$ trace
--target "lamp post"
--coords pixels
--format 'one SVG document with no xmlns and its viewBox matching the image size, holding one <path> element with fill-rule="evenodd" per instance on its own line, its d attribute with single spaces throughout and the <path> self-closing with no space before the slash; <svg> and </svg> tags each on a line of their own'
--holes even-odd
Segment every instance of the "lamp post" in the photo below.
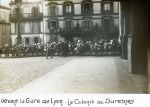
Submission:
<svg viewBox="0 0 150 107">
<path fill-rule="evenodd" d="M 53 36 L 54 28 L 52 27 L 50 27 L 50 40 L 48 41 L 52 42 L 53 40 Z"/>
<path fill-rule="evenodd" d="M 17 45 L 22 44 L 22 40 L 20 28 L 21 27 L 20 24 L 20 15 L 21 17 L 20 9 L 22 1 L 23 0 L 15 0 L 16 9 L 15 7 L 16 11 L 16 13 L 17 23 L 18 27 L 17 25 L 18 30 L 17 33 L 18 31 L 17 44 Z"/>
<path fill-rule="evenodd" d="M 56 42 L 58 42 L 57 31 L 58 33 L 57 26 L 56 28 Z"/>
</svg>

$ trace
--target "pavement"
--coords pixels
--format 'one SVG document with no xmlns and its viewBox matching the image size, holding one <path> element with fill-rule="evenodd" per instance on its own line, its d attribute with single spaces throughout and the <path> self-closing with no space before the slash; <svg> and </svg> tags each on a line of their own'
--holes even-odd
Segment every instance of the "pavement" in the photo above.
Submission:
<svg viewBox="0 0 150 107">
<path fill-rule="evenodd" d="M 19 88 L 12 93 L 19 94 L 40 94 L 61 93 L 132 93 L 130 94 L 137 93 L 142 93 L 142 89 L 137 86 L 133 77 L 128 71 L 127 67 L 125 66 L 123 61 L 118 57 L 67 57 L 71 59 L 66 61 L 62 64 L 47 72 L 40 76 L 40 77 L 33 79 L 33 81 L 25 85 L 21 88 Z M 41 62 L 41 65 L 39 64 L 40 67 L 42 64 Z M 41 71 L 42 73 L 41 69 L 39 72 Z"/>
<path fill-rule="evenodd" d="M 46 59 L 46 57 L 25 57 L 23 58 L 0 58 L 0 93 L 9 93 L 13 92 L 17 89 L 21 88 L 28 84 L 34 80 L 41 77 L 41 76 L 45 75 L 49 72 L 58 67 L 66 63 L 72 59 L 74 58 L 66 57 L 55 57 L 52 59 Z"/>
</svg>

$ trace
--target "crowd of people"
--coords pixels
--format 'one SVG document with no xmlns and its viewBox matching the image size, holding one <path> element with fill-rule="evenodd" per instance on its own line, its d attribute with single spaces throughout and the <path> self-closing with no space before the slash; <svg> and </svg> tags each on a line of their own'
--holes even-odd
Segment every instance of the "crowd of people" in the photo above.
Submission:
<svg viewBox="0 0 150 107">
<path fill-rule="evenodd" d="M 92 55 L 119 55 L 120 53 L 121 47 L 118 41 L 113 39 L 108 41 L 102 39 L 96 42 L 88 41 L 79 40 L 72 42 L 65 41 L 53 42 L 49 42 L 45 44 L 41 44 L 39 43 L 32 45 L 18 45 L 10 46 L 6 44 L 5 46 L 0 46 L 0 57 L 4 56 L 7 57 L 16 57 L 39 56 L 45 56 L 48 58 L 49 54 L 50 55 L 52 59 L 52 56 L 69 56 Z"/>
</svg>

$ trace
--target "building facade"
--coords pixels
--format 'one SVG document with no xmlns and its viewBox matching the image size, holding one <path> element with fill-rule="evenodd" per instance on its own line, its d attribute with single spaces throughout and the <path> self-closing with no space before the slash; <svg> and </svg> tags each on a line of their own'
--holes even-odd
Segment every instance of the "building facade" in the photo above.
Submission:
<svg viewBox="0 0 150 107">
<path fill-rule="evenodd" d="M 21 43 L 26 45 L 29 44 L 35 44 L 40 43 L 44 40 L 42 40 L 43 36 L 43 16 L 42 5 L 41 1 L 37 0 L 36 1 L 22 0 L 21 4 L 18 9 L 14 1 L 11 1 L 10 3 L 11 13 L 10 11 L 11 30 L 12 40 L 12 44 L 16 44 L 17 42 L 18 33 L 18 29 L 21 36 Z M 19 18 L 19 24 L 20 24 L 18 28 L 18 18 Z M 18 12 L 19 10 L 19 14 Z M 18 17 L 16 16 L 20 16 Z"/>
<path fill-rule="evenodd" d="M 0 46 L 4 46 L 5 44 L 9 44 L 10 46 L 11 42 L 10 27 L 9 17 L 10 9 L 7 7 L 0 5 Z"/>
<path fill-rule="evenodd" d="M 91 40 L 93 41 L 101 39 L 109 40 L 112 39 L 118 39 L 119 35 L 119 2 L 115 2 L 96 0 L 42 0 L 37 0 L 36 2 L 32 2 L 28 0 L 22 0 L 21 7 L 21 19 L 20 21 L 21 25 L 20 32 L 21 30 L 22 43 L 25 44 L 45 43 L 51 41 L 61 41 L 66 40 L 71 41 L 79 39 L 86 40 Z M 13 1 L 9 4 L 11 4 L 11 15 L 10 19 L 12 23 L 11 22 L 12 43 L 15 44 L 17 40 L 17 20 L 15 20 L 14 15 L 15 17 L 14 11 L 15 5 Z"/>
</svg>

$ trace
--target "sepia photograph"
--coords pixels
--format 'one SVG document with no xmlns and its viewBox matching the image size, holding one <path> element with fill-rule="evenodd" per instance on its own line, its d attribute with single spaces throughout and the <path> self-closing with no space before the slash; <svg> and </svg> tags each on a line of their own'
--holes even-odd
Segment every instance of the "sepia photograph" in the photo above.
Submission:
<svg viewBox="0 0 150 107">
<path fill-rule="evenodd" d="M 0 0 L 0 94 L 45 94 L 58 93 L 67 94 L 71 93 L 88 94 L 150 94 L 150 29 L 149 4 L 147 0 Z"/>
</svg>

